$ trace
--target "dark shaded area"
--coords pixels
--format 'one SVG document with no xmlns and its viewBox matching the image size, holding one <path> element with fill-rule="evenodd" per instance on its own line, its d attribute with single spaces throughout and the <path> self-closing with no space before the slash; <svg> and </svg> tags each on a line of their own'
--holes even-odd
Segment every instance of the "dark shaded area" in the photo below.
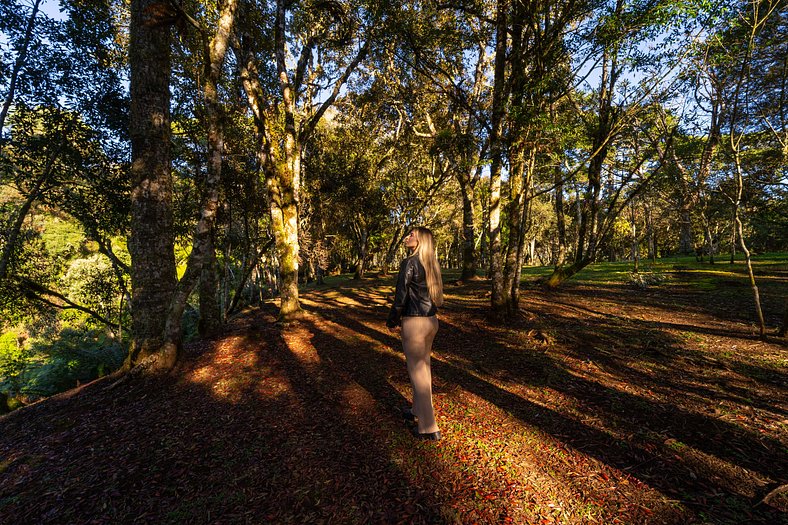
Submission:
<svg viewBox="0 0 788 525">
<path fill-rule="evenodd" d="M 190 345 L 184 363 L 174 376 L 126 384 L 109 391 L 106 379 L 0 418 L 0 514 L 7 523 L 502 523 L 525 516 L 561 523 L 560 514 L 514 507 L 507 501 L 529 501 L 529 495 L 549 487 L 515 488 L 514 473 L 466 460 L 484 447 L 451 434 L 447 415 L 444 441 L 436 445 L 414 442 L 395 409 L 409 401 L 401 394 L 408 381 L 397 335 L 385 330 L 389 282 L 369 281 L 305 294 L 305 308 L 310 314 L 295 326 L 275 325 L 275 308 L 245 314 L 216 342 Z M 676 502 L 674 509 L 603 508 L 600 515 L 633 523 L 775 524 L 787 521 L 784 512 L 759 502 L 767 492 L 788 479 L 786 436 L 760 430 L 766 417 L 786 417 L 786 373 L 732 356 L 726 357 L 692 347 L 679 334 L 687 333 L 746 341 L 748 336 L 729 326 L 632 317 L 626 306 L 638 305 L 660 311 L 643 293 L 628 301 L 625 290 L 602 290 L 600 297 L 564 291 L 547 297 L 532 289 L 523 296 L 528 313 L 513 326 L 490 325 L 486 317 L 485 282 L 446 288 L 451 297 L 442 313 L 433 366 L 435 390 L 448 411 L 468 394 L 510 415 L 522 427 L 603 464 L 622 480 L 660 492 Z M 751 419 L 740 426 L 716 410 L 720 406 L 752 410 Z M 527 393 L 534 390 L 557 393 L 555 405 L 536 402 Z M 623 305 L 620 315 L 598 305 L 601 299 Z M 549 468 L 582 471 L 584 465 L 555 464 Z M 598 491 L 591 479 L 578 490 Z M 574 411 L 559 403 L 570 398 Z M 463 425 L 478 424 L 470 415 Z"/>
</svg>

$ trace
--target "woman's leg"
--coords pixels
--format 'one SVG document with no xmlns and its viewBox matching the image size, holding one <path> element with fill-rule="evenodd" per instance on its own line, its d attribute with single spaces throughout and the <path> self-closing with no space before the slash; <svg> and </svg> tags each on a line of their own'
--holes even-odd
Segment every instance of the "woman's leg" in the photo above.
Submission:
<svg viewBox="0 0 788 525">
<path fill-rule="evenodd" d="M 418 418 L 418 429 L 420 433 L 431 433 L 439 430 L 435 421 L 432 399 L 432 389 L 430 357 L 432 343 L 438 328 L 438 320 L 434 317 L 404 317 L 402 321 L 402 337 L 403 347 L 406 357 L 407 367 L 413 390 L 413 412 Z"/>
</svg>

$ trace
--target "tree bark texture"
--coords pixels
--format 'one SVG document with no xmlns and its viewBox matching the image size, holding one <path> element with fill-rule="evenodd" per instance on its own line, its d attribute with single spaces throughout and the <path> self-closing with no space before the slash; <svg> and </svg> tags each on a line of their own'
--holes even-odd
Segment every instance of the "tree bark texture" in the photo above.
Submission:
<svg viewBox="0 0 788 525">
<path fill-rule="evenodd" d="M 564 265 L 566 260 L 566 223 L 564 211 L 563 178 L 563 174 L 561 170 L 556 167 L 554 175 L 555 191 L 554 204 L 554 208 L 556 220 L 557 234 L 557 247 L 553 263 L 556 267 L 560 267 Z"/>
<path fill-rule="evenodd" d="M 191 250 L 185 271 L 177 285 L 168 313 L 165 329 L 165 353 L 174 352 L 176 356 L 180 355 L 182 332 L 181 321 L 188 298 L 199 281 L 205 267 L 209 261 L 215 261 L 215 251 L 212 241 L 212 236 L 219 200 L 224 140 L 221 111 L 218 95 L 218 86 L 235 18 L 237 0 L 226 0 L 222 8 L 215 32 L 204 53 L 203 60 L 205 75 L 203 87 L 204 106 L 206 113 L 208 151 L 207 170 L 202 193 L 200 217 L 194 231 Z"/>
<path fill-rule="evenodd" d="M 130 132 L 132 151 L 131 233 L 128 246 L 131 257 L 133 340 L 126 366 L 131 367 L 154 355 L 162 349 L 166 319 L 177 281 L 175 260 L 172 206 L 170 103 L 170 83 L 171 27 L 152 20 L 156 0 L 131 0 L 131 12 L 129 52 L 131 105 L 130 110 Z M 163 364 L 165 368 L 174 364 L 177 356 L 171 352 Z"/>
</svg>

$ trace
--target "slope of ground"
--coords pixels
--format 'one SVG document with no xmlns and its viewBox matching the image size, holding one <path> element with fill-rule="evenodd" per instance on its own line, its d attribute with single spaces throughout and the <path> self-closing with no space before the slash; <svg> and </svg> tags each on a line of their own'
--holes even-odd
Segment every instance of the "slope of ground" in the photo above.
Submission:
<svg viewBox="0 0 788 525">
<path fill-rule="evenodd" d="M 575 285 L 551 295 L 532 287 L 523 290 L 523 318 L 505 327 L 487 319 L 487 282 L 449 286 L 433 357 L 436 412 L 445 439 L 437 443 L 415 442 L 396 410 L 408 402 L 409 384 L 397 335 L 384 328 L 391 277 L 304 293 L 305 320 L 288 326 L 276 325 L 273 307 L 250 311 L 232 322 L 221 339 L 189 345 L 182 366 L 168 379 L 132 381 L 111 390 L 103 379 L 0 418 L 0 523 L 472 523 L 773 524 L 787 522 L 785 497 L 763 498 L 788 479 L 788 380 L 785 344 L 756 340 L 744 309 L 747 295 L 726 319 L 709 306 L 708 295 L 672 286 L 645 292 L 624 287 Z"/>
</svg>

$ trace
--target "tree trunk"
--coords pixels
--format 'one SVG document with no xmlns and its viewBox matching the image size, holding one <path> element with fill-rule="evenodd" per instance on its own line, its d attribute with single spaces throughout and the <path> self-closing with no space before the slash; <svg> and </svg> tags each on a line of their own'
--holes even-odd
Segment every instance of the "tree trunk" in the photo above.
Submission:
<svg viewBox="0 0 788 525">
<path fill-rule="evenodd" d="M 737 213 L 736 220 L 738 230 L 738 234 L 740 242 L 740 246 L 745 256 L 745 260 L 748 272 L 748 276 L 753 294 L 757 317 L 759 324 L 759 336 L 763 341 L 766 337 L 765 330 L 765 321 L 763 316 L 758 287 L 756 283 L 752 266 L 750 254 L 745 242 L 744 239 L 742 223 Z"/>
<path fill-rule="evenodd" d="M 704 247 L 709 259 L 709 264 L 715 264 L 714 255 L 713 242 L 711 228 L 710 224 L 706 216 L 705 212 L 701 209 L 701 213 L 700 213 L 703 225 L 704 239 Z"/>
<path fill-rule="evenodd" d="M 297 225 L 298 221 L 297 204 L 294 199 L 293 186 L 293 175 L 287 170 L 282 170 L 286 173 L 275 173 L 268 176 L 267 184 L 272 222 L 272 229 L 274 236 L 277 255 L 279 260 L 280 282 L 279 288 L 280 300 L 280 307 L 279 318 L 282 322 L 300 317 L 302 313 L 299 301 L 298 287 L 299 249 Z"/>
<path fill-rule="evenodd" d="M 0 114 L 0 149 L 3 145 L 2 134 L 5 127 L 5 122 L 10 108 L 13 103 L 16 87 L 19 75 L 24 67 L 26 60 L 29 46 L 32 36 L 41 0 L 35 0 L 32 9 L 26 28 L 23 42 L 16 59 L 9 79 L 8 89 Z"/>
<path fill-rule="evenodd" d="M 131 257 L 133 340 L 126 366 L 131 367 L 158 353 L 162 349 L 167 316 L 177 281 L 174 250 L 170 140 L 170 82 L 171 26 L 153 22 L 150 18 L 159 4 L 154 0 L 131 0 L 131 12 L 129 53 L 131 106 L 130 111 L 130 133 L 132 150 L 131 232 L 128 246 Z M 163 368 L 171 367 L 177 359 L 177 352 L 169 352 L 161 364 Z"/>
<path fill-rule="evenodd" d="M 653 211 L 650 205 L 646 204 L 644 205 L 645 211 L 646 226 L 647 230 L 646 232 L 647 238 L 647 249 L 648 251 L 647 256 L 652 262 L 656 262 L 656 243 L 653 219 Z"/>
<path fill-rule="evenodd" d="M 632 237 L 631 244 L 631 255 L 633 262 L 633 271 L 638 274 L 639 270 L 639 248 L 636 218 L 634 207 L 634 203 L 630 204 L 631 214 L 631 233 Z"/>
<path fill-rule="evenodd" d="M 460 281 L 467 281 L 475 278 L 476 274 L 475 239 L 474 214 L 474 188 L 469 180 L 462 176 L 460 183 L 463 205 L 463 230 L 462 253 L 462 271 L 460 277 Z"/>
<path fill-rule="evenodd" d="M 214 235 L 210 234 L 206 242 L 206 256 L 200 277 L 199 290 L 199 310 L 200 316 L 198 328 L 200 336 L 204 338 L 213 338 L 219 333 L 221 326 L 221 313 L 218 300 L 218 284 L 217 279 L 216 256 L 214 242 Z"/>
<path fill-rule="evenodd" d="M 506 58 L 508 33 L 507 28 L 508 0 L 498 0 L 496 18 L 496 47 L 494 63 L 494 80 L 492 110 L 492 127 L 490 137 L 490 148 L 492 160 L 490 178 L 489 230 L 490 238 L 489 254 L 490 258 L 490 274 L 492 281 L 491 303 L 493 311 L 499 314 L 504 313 L 507 305 L 505 296 L 501 241 L 500 213 L 501 181 L 501 172 L 503 160 L 503 147 L 502 126 L 505 108 L 506 93 L 505 88 L 506 81 L 505 77 L 507 58 Z"/>
<path fill-rule="evenodd" d="M 506 316 L 512 318 L 517 314 L 519 307 L 519 291 L 521 272 L 525 247 L 525 237 L 527 220 L 528 204 L 527 198 L 532 178 L 535 151 L 531 150 L 527 161 L 523 151 L 517 151 L 513 157 L 512 168 L 509 180 L 511 196 L 508 212 L 509 240 L 504 271 L 504 295 L 506 303 Z"/>
<path fill-rule="evenodd" d="M 731 226 L 730 249 L 730 264 L 735 264 L 737 234 L 736 233 L 737 227 L 736 220 L 735 220 L 738 213 L 738 205 L 734 204 L 733 215 L 733 220 Z"/>
<path fill-rule="evenodd" d="M 551 290 L 557 288 L 565 281 L 573 276 L 587 266 L 592 262 L 592 258 L 586 258 L 579 261 L 575 261 L 569 266 L 560 267 L 555 269 L 545 282 L 544 287 Z"/>
<path fill-rule="evenodd" d="M 680 236 L 679 253 L 682 255 L 690 255 L 695 253 L 692 229 L 691 215 L 689 206 L 685 207 L 685 203 L 682 203 L 682 207 L 680 213 Z"/>
<path fill-rule="evenodd" d="M 355 271 L 353 279 L 356 280 L 360 280 L 364 278 L 366 262 L 368 251 L 369 237 L 367 229 L 364 227 L 359 227 L 357 243 L 358 249 L 358 259 L 357 259 Z"/>
<path fill-rule="evenodd" d="M 566 222 L 564 212 L 563 177 L 562 169 L 556 168 L 554 175 L 555 190 L 554 209 L 556 218 L 557 234 L 557 245 L 556 252 L 553 263 L 556 267 L 560 267 L 564 265 L 566 260 Z"/>
</svg>

